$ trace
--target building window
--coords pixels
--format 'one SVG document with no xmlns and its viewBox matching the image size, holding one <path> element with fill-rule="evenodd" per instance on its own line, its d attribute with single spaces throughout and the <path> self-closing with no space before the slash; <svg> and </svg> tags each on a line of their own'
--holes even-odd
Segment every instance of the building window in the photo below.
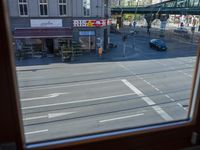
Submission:
<svg viewBox="0 0 200 150">
<path fill-rule="evenodd" d="M 19 7 L 19 15 L 22 16 L 27 16 L 28 14 L 28 4 L 27 0 L 20 0 L 18 1 Z"/>
<path fill-rule="evenodd" d="M 39 5 L 40 15 L 43 16 L 47 16 L 48 14 L 48 0 L 39 0 Z"/>
<path fill-rule="evenodd" d="M 67 6 L 66 0 L 59 0 L 59 10 L 60 16 L 65 16 L 67 14 L 67 10 L 66 12 L 67 7 L 66 4 Z"/>
<path fill-rule="evenodd" d="M 84 16 L 90 16 L 90 12 L 91 8 L 90 4 L 90 0 L 83 0 L 83 4 Z"/>
</svg>

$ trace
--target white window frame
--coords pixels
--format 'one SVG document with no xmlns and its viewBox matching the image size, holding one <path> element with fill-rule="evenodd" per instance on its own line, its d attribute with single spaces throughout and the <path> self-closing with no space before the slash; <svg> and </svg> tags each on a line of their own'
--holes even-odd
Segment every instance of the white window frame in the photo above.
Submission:
<svg viewBox="0 0 200 150">
<path fill-rule="evenodd" d="M 44 17 L 49 15 L 48 1 L 48 0 L 45 1 L 47 2 L 43 2 L 44 1 L 46 0 L 39 0 L 38 0 L 39 12 L 39 16 L 43 17 L 44 16 Z M 46 4 L 47 8 L 47 14 L 45 15 L 42 15 L 41 12 L 40 7 L 41 5 L 45 6 Z M 40 1 L 41 1 L 42 1 L 41 3 Z"/>
<path fill-rule="evenodd" d="M 83 3 L 83 16 L 86 17 L 90 17 L 91 15 L 91 0 L 84 0 L 82 1 Z M 86 7 L 89 6 L 89 9 L 86 9 L 86 14 L 85 11 L 85 7 Z M 86 1 L 86 5 L 85 3 Z"/>
<path fill-rule="evenodd" d="M 66 1 L 66 2 L 63 2 L 63 0 L 62 1 L 60 4 L 60 0 L 58 0 L 58 4 L 59 16 L 67 16 L 67 4 L 67 0 Z M 60 7 L 61 5 L 62 7 L 62 12 L 64 8 L 64 6 L 66 6 L 66 14 L 61 14 Z"/>
<path fill-rule="evenodd" d="M 25 17 L 29 16 L 28 5 L 28 0 L 22 0 L 23 1 L 21 2 L 20 1 L 20 0 L 18 0 L 18 8 L 19 16 L 24 17 Z M 24 12 L 22 13 L 25 13 L 24 9 L 24 5 L 26 5 L 27 9 L 27 14 L 21 14 L 20 7 L 21 4 L 23 8 L 23 10 Z M 25 1 L 27 2 L 23 2 L 24 1 Z"/>
</svg>

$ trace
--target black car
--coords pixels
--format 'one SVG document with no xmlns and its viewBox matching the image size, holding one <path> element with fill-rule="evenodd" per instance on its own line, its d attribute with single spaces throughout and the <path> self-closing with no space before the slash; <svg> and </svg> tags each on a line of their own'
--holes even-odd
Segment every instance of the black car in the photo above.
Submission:
<svg viewBox="0 0 200 150">
<path fill-rule="evenodd" d="M 183 33 L 187 34 L 188 32 L 188 30 L 186 28 L 180 27 L 176 29 L 174 29 L 174 32 L 179 33 Z"/>
<path fill-rule="evenodd" d="M 109 48 L 116 48 L 117 46 L 117 45 L 113 43 L 109 43 Z"/>
<path fill-rule="evenodd" d="M 159 39 L 153 39 L 151 40 L 150 40 L 149 44 L 150 48 L 156 48 L 154 49 L 159 50 L 163 51 L 167 50 L 167 46 L 166 46 L 165 42 Z"/>
</svg>

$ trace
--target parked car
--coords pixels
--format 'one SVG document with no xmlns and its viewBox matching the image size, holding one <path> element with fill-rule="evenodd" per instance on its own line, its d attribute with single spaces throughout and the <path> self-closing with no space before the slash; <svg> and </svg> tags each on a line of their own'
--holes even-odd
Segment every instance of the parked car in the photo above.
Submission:
<svg viewBox="0 0 200 150">
<path fill-rule="evenodd" d="M 117 46 L 117 45 L 113 43 L 109 43 L 109 48 L 116 48 Z"/>
<path fill-rule="evenodd" d="M 159 39 L 151 39 L 149 43 L 150 48 L 156 48 L 154 49 L 163 51 L 167 50 L 167 46 L 166 46 L 165 42 Z"/>
<path fill-rule="evenodd" d="M 180 28 L 174 29 L 174 32 L 179 33 L 188 33 L 188 30 L 187 29 L 183 27 L 178 27 Z"/>
</svg>

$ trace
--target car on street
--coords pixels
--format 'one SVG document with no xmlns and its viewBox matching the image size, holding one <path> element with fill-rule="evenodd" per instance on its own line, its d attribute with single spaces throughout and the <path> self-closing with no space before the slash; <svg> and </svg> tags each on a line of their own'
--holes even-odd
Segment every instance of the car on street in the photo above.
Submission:
<svg viewBox="0 0 200 150">
<path fill-rule="evenodd" d="M 183 27 L 178 27 L 180 28 L 174 29 L 174 32 L 179 33 L 183 33 L 187 34 L 188 33 L 188 29 L 187 29 Z"/>
<path fill-rule="evenodd" d="M 151 39 L 149 43 L 150 48 L 153 48 L 157 50 L 163 51 L 167 50 L 167 47 L 165 42 L 159 39 Z"/>
<path fill-rule="evenodd" d="M 117 46 L 117 45 L 113 43 L 109 43 L 109 48 L 116 48 Z"/>
</svg>

